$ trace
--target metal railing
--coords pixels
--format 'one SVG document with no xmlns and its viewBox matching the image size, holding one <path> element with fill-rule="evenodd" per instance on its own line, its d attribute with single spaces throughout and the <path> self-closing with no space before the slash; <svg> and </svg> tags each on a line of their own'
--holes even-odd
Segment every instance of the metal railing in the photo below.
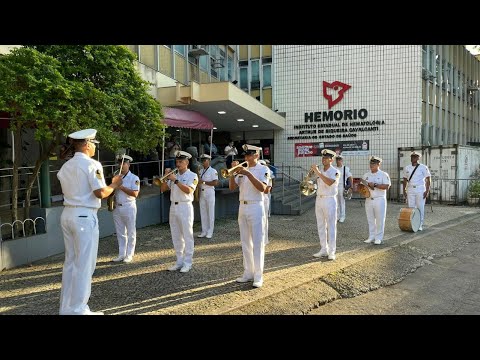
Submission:
<svg viewBox="0 0 480 360">
<path fill-rule="evenodd" d="M 5 225 L 5 227 L 10 226 L 11 228 L 11 239 L 15 239 L 15 227 L 17 223 L 22 225 L 21 226 L 22 232 L 24 238 L 26 236 L 25 225 L 25 223 L 30 222 L 32 223 L 34 235 L 38 234 L 37 233 L 37 221 L 42 219 L 44 227 L 46 226 L 45 218 L 41 217 L 37 217 L 34 219 L 28 218 L 22 221 L 23 220 L 17 220 L 11 223 L 2 223 L 0 226 L 0 241 L 3 241 L 2 233 L 2 229 Z"/>
</svg>

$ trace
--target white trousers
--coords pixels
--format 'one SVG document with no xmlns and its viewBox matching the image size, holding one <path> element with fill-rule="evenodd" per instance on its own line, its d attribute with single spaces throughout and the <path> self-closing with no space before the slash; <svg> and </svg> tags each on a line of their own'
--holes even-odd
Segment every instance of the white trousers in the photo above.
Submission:
<svg viewBox="0 0 480 360">
<path fill-rule="evenodd" d="M 117 207 L 113 211 L 113 217 L 119 248 L 119 256 L 124 257 L 133 257 L 136 243 L 136 217 L 137 211 L 136 202 L 129 202 L 121 205 L 120 207 L 117 203 Z"/>
<path fill-rule="evenodd" d="M 264 257 L 265 223 L 265 210 L 263 201 L 260 201 L 247 204 L 240 203 L 239 210 L 238 219 L 243 256 L 244 274 L 242 275 L 246 278 L 253 278 L 255 282 L 259 281 L 263 281 Z"/>
<path fill-rule="evenodd" d="M 345 219 L 346 215 L 345 200 L 343 193 L 344 189 L 342 188 L 338 188 L 337 199 L 337 219 Z"/>
<path fill-rule="evenodd" d="M 321 247 L 321 251 L 333 255 L 336 253 L 336 240 L 337 218 L 337 201 L 335 196 L 329 197 L 324 197 L 316 196 L 315 211 L 316 216 L 318 233 Z M 328 244 L 326 243 L 328 238 Z"/>
<path fill-rule="evenodd" d="M 386 212 L 386 208 L 387 206 L 385 197 L 379 197 L 372 199 L 367 197 L 365 201 L 365 206 L 366 212 L 369 228 L 369 239 L 371 239 L 383 241 Z"/>
<path fill-rule="evenodd" d="M 209 236 L 213 235 L 215 215 L 215 192 L 214 188 L 209 188 L 205 189 L 200 189 L 200 196 L 199 200 L 200 214 L 201 220 L 202 234 Z"/>
<path fill-rule="evenodd" d="M 176 253 L 176 265 L 184 265 L 191 266 L 193 261 L 194 246 L 193 229 L 193 224 L 194 212 L 192 202 L 179 202 L 176 206 L 173 201 L 170 206 L 169 219 L 170 226 L 173 245 Z"/>
<path fill-rule="evenodd" d="M 65 207 L 62 212 L 61 217 L 61 225 L 64 239 L 65 251 L 65 258 L 62 275 L 62 284 L 60 298 L 60 314 L 76 314 L 81 315 L 89 312 L 90 310 L 87 304 L 91 293 L 91 288 L 92 276 L 95 269 L 98 249 L 99 233 L 97 213 L 97 209 L 83 208 L 79 207 L 75 208 Z"/>
<path fill-rule="evenodd" d="M 268 217 L 270 216 L 270 198 L 271 194 L 264 194 L 264 201 L 265 215 L 266 213 L 265 220 L 265 244 L 268 244 L 269 242 L 268 231 L 269 225 L 269 221 Z"/>
<path fill-rule="evenodd" d="M 418 192 L 413 192 L 413 189 L 408 189 L 407 193 L 407 197 L 408 207 L 412 208 L 416 207 L 420 210 L 421 219 L 420 223 L 422 226 L 424 222 L 424 218 L 425 200 L 427 200 L 423 198 L 423 195 L 424 191 Z"/>
</svg>

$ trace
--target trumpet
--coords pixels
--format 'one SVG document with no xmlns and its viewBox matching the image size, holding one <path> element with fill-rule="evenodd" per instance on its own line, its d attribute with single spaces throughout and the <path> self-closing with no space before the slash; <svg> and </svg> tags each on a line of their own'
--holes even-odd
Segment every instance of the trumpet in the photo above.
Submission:
<svg viewBox="0 0 480 360">
<path fill-rule="evenodd" d="M 236 166 L 229 169 L 225 168 L 222 168 L 220 172 L 221 172 L 221 176 L 226 179 L 227 178 L 229 178 L 235 175 L 235 172 L 239 170 L 239 168 L 244 166 L 244 165 L 249 163 L 246 161 L 244 161 Z"/>
<path fill-rule="evenodd" d="M 178 172 L 178 168 L 175 168 L 175 169 L 167 174 L 166 174 L 160 178 L 157 178 L 153 179 L 152 184 L 156 186 L 160 187 L 162 183 L 166 182 L 168 176 L 173 173 L 173 174 L 177 174 Z"/>
<path fill-rule="evenodd" d="M 311 169 L 307 174 L 303 181 L 300 184 L 300 190 L 303 195 L 308 196 L 313 195 L 316 193 L 317 189 L 317 184 L 313 182 L 310 178 L 314 174 L 314 170 Z"/>
</svg>

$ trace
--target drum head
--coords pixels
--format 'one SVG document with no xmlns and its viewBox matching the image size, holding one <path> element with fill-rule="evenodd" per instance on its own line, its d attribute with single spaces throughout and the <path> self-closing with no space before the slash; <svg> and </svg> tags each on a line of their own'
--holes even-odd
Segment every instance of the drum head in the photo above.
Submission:
<svg viewBox="0 0 480 360">
<path fill-rule="evenodd" d="M 410 219 L 411 225 L 411 227 L 413 232 L 417 232 L 420 227 L 420 223 L 421 221 L 420 216 L 420 212 L 418 208 L 414 208 L 411 215 L 411 221 Z"/>
</svg>

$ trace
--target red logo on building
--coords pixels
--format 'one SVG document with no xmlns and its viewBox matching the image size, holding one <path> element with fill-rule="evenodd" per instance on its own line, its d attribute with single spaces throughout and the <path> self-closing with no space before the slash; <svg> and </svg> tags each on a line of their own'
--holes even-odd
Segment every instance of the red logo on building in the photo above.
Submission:
<svg viewBox="0 0 480 360">
<path fill-rule="evenodd" d="M 342 100 L 345 92 L 351 88 L 351 86 L 347 84 L 337 81 L 330 83 L 323 81 L 323 95 L 328 101 L 328 108 L 330 109 L 336 104 Z"/>
</svg>

